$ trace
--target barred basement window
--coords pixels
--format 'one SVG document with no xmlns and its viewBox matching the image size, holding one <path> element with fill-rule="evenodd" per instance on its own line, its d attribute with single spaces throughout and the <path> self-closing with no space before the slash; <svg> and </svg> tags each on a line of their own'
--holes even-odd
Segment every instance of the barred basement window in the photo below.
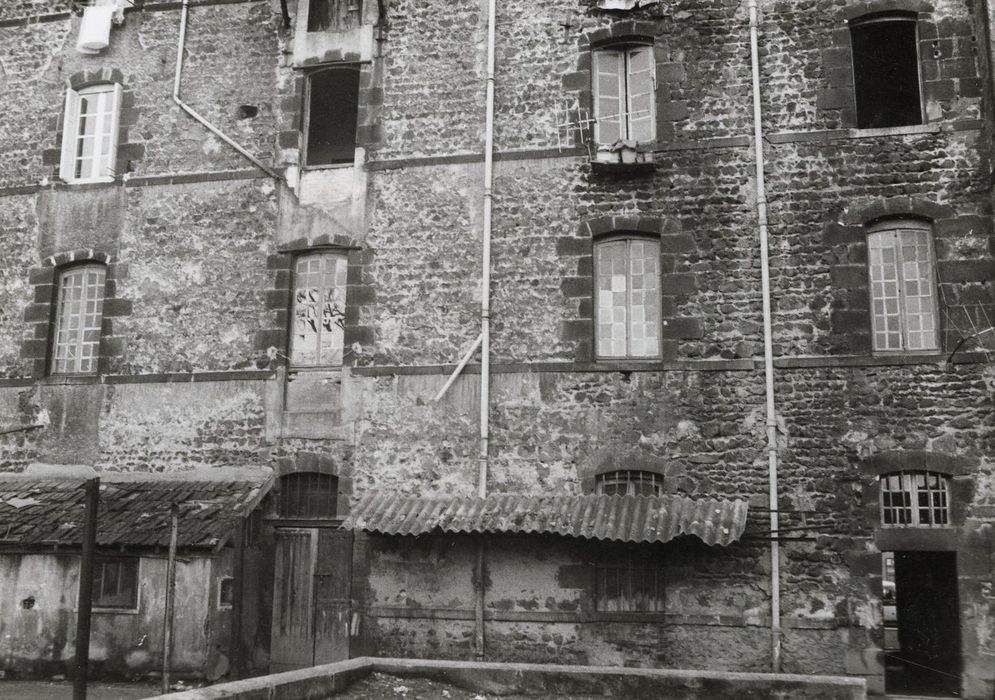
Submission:
<svg viewBox="0 0 995 700">
<path fill-rule="evenodd" d="M 926 223 L 909 220 L 886 222 L 872 228 L 867 238 L 869 264 L 873 349 L 877 351 L 910 351 L 937 350 L 939 345 L 931 227 Z"/>
<path fill-rule="evenodd" d="M 299 472 L 285 475 L 280 479 L 280 490 L 278 504 L 278 513 L 280 517 L 291 518 L 330 518 L 336 515 L 338 488 L 338 480 L 335 476 L 312 472 Z"/>
<path fill-rule="evenodd" d="M 64 119 L 60 177 L 67 182 L 106 182 L 113 181 L 117 144 L 121 89 L 120 84 L 102 84 L 68 91 Z"/>
<path fill-rule="evenodd" d="M 937 527 L 950 525 L 950 478 L 944 475 L 932 472 L 898 472 L 880 476 L 881 512 L 882 524 L 889 526 Z"/>
<path fill-rule="evenodd" d="M 660 567 L 636 565 L 630 561 L 617 564 L 600 564 L 595 566 L 596 588 L 595 609 L 600 612 L 664 612 L 664 583 L 663 572 Z"/>
<path fill-rule="evenodd" d="M 611 239 L 596 243 L 595 248 L 596 300 L 596 350 L 598 358 L 653 358 L 660 356 L 660 312 L 659 263 L 660 249 L 658 240 L 633 238 L 629 239 Z"/>
<path fill-rule="evenodd" d="M 345 255 L 323 252 L 298 256 L 296 261 L 294 302 L 290 354 L 291 364 L 296 367 L 341 366 L 343 359 L 347 261 Z"/>
<path fill-rule="evenodd" d="M 58 374 L 69 373 L 80 374 L 97 372 L 103 305 L 105 290 L 105 268 L 101 265 L 85 265 L 70 268 L 63 271 L 58 279 L 55 327 L 55 337 L 52 349 L 51 371 Z"/>
<path fill-rule="evenodd" d="M 652 472 L 633 470 L 619 470 L 596 475 L 595 489 L 597 494 L 612 495 L 643 496 L 652 496 L 659 495 L 663 488 L 663 476 Z"/>
<path fill-rule="evenodd" d="M 890 127 L 921 124 L 923 120 L 920 92 L 920 77 L 916 13 L 890 13 L 871 15 L 851 22 L 850 26 L 857 118 L 857 128 Z"/>
<path fill-rule="evenodd" d="M 594 51 L 593 82 L 595 117 L 595 140 L 598 145 L 611 145 L 618 141 L 651 142 L 655 140 L 655 64 L 652 45 L 632 45 L 608 47 Z"/>
<path fill-rule="evenodd" d="M 97 559 L 94 564 L 94 571 L 92 604 L 94 608 L 136 609 L 138 604 L 138 581 L 139 559 L 101 560 Z"/>
<path fill-rule="evenodd" d="M 358 114 L 359 65 L 345 65 L 326 68 L 307 75 L 305 141 L 305 166 L 314 166 L 353 163 L 355 158 L 356 136 Z"/>
</svg>

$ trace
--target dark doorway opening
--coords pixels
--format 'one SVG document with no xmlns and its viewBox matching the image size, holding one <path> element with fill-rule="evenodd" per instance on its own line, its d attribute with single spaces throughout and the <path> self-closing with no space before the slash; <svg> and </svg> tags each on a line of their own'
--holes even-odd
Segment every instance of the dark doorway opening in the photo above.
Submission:
<svg viewBox="0 0 995 700">
<path fill-rule="evenodd" d="M 941 697 L 956 697 L 960 695 L 961 676 L 959 609 L 957 592 L 956 555 L 952 552 L 913 551 L 886 553 L 884 570 L 885 678 L 886 692 L 890 694 L 925 695 Z"/>
</svg>

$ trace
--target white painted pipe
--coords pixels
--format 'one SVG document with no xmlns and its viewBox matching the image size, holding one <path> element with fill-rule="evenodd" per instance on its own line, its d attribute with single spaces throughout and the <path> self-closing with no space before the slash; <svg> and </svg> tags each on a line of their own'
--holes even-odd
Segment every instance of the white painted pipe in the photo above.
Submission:
<svg viewBox="0 0 995 700">
<path fill-rule="evenodd" d="M 480 346 L 482 341 L 482 334 L 480 334 L 462 358 L 444 385 L 433 399 L 436 402 L 440 401 L 469 362 L 473 355 Z"/>
<path fill-rule="evenodd" d="M 183 63 L 183 58 L 185 43 L 188 13 L 188 6 L 189 0 L 182 0 L 180 26 L 172 97 L 175 103 L 197 121 L 268 175 L 275 179 L 280 179 L 279 175 L 201 115 L 183 101 L 179 96 L 179 92 Z"/>
<path fill-rule="evenodd" d="M 748 0 L 750 32 L 753 103 L 757 209 L 760 244 L 766 402 L 766 435 L 768 459 L 768 491 L 770 516 L 771 596 L 771 663 L 773 672 L 779 672 L 781 664 L 780 575 L 778 491 L 777 430 L 773 363 L 767 203 L 766 198 L 758 42 L 759 23 L 758 19 L 757 0 Z"/>
</svg>

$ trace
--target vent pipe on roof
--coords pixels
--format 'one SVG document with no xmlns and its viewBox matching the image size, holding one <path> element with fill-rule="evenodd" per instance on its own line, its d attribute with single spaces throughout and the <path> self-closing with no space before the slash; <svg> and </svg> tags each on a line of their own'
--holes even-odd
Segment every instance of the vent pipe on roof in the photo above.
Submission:
<svg viewBox="0 0 995 700">
<path fill-rule="evenodd" d="M 771 572 L 771 663 L 773 672 L 779 672 L 781 662 L 780 582 L 779 540 L 777 427 L 773 372 L 771 306 L 767 204 L 766 200 L 762 113 L 761 107 L 758 38 L 759 24 L 758 19 L 757 0 L 748 0 L 749 14 L 754 122 L 754 134 L 757 210 L 760 243 L 766 401 L 766 436 L 768 460 L 768 492 L 770 516 Z"/>
</svg>

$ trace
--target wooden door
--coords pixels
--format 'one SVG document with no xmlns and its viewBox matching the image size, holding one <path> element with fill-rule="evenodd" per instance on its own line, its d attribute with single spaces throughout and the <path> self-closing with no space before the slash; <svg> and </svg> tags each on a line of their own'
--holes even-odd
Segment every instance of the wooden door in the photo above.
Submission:
<svg viewBox="0 0 995 700">
<path fill-rule="evenodd" d="M 270 669 L 272 673 L 349 659 L 350 583 L 352 548 L 352 533 L 328 528 L 277 528 L 275 532 L 274 587 Z"/>
<path fill-rule="evenodd" d="M 278 528 L 275 532 L 274 580 L 270 670 L 274 673 L 313 665 L 314 649 L 313 617 L 314 613 L 314 577 L 318 538 L 316 529 Z"/>
<path fill-rule="evenodd" d="M 351 609 L 350 598 L 351 584 L 352 532 L 326 529 L 319 532 L 315 576 L 315 616 L 314 665 L 349 659 L 349 633 Z"/>
</svg>

